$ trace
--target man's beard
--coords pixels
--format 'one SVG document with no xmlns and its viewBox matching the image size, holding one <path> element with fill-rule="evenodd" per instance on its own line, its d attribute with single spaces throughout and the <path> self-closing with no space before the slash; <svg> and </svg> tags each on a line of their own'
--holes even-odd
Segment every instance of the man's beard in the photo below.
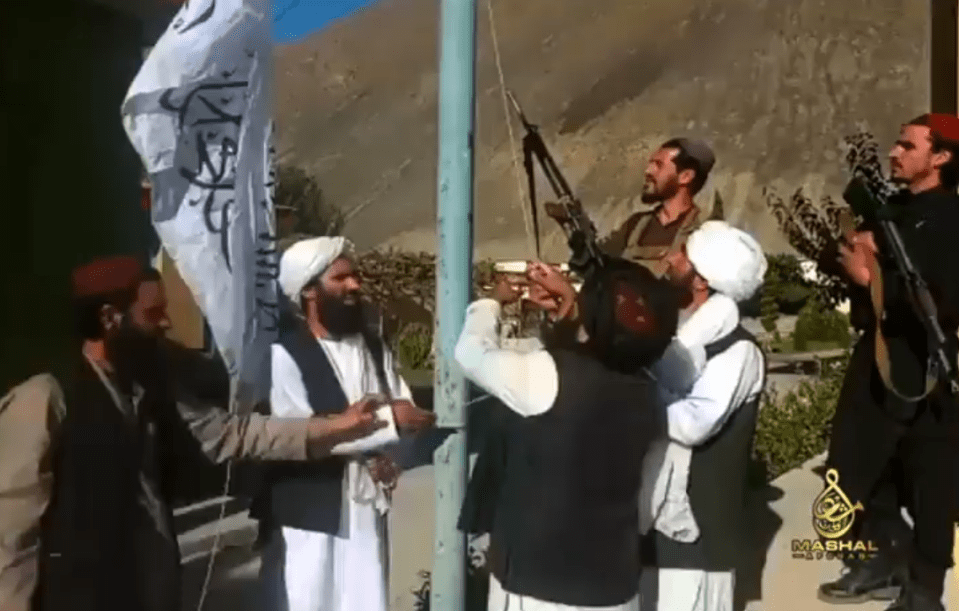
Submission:
<svg viewBox="0 0 959 611">
<path fill-rule="evenodd" d="M 362 304 L 358 295 L 350 295 L 352 303 L 348 303 L 346 298 L 323 294 L 319 304 L 319 311 L 320 319 L 323 325 L 331 335 L 341 337 L 358 333 L 363 329 L 364 321 Z"/>
<path fill-rule="evenodd" d="M 889 182 L 897 186 L 901 186 L 908 185 L 911 181 L 901 175 L 896 174 L 896 170 L 894 169 L 890 171 L 889 178 Z"/>
<path fill-rule="evenodd" d="M 125 317 L 122 324 L 115 335 L 107 339 L 107 350 L 110 361 L 120 377 L 126 382 L 136 381 L 144 386 L 160 375 L 161 355 L 159 339 L 141 331 Z"/>
<path fill-rule="evenodd" d="M 666 200 L 675 195 L 679 185 L 674 181 L 670 180 L 659 189 L 654 183 L 644 183 L 644 188 L 641 197 L 641 202 L 649 204 L 658 203 Z M 651 185 L 648 191 L 645 185 Z"/>
<path fill-rule="evenodd" d="M 685 309 L 693 302 L 693 281 L 696 273 L 695 270 L 691 270 L 686 274 L 681 276 L 674 273 L 672 269 L 667 270 L 667 277 L 669 281 L 677 290 L 677 294 L 680 308 Z"/>
</svg>

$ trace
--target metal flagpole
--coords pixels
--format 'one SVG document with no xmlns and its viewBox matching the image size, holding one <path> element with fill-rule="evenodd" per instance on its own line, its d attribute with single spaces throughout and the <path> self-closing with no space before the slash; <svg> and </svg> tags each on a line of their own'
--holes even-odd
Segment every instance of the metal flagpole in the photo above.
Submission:
<svg viewBox="0 0 959 611">
<path fill-rule="evenodd" d="M 436 487 L 435 557 L 431 581 L 431 611 L 463 611 L 465 603 L 466 555 L 466 537 L 456 526 L 468 476 L 467 423 L 466 408 L 468 384 L 453 360 L 454 347 L 461 329 L 471 290 L 473 234 L 472 230 L 474 137 L 476 0 L 442 0 L 439 98 L 438 215 L 437 301 L 437 347 L 434 390 L 434 401 L 438 427 L 452 429 L 452 433 L 433 455 Z"/>
</svg>

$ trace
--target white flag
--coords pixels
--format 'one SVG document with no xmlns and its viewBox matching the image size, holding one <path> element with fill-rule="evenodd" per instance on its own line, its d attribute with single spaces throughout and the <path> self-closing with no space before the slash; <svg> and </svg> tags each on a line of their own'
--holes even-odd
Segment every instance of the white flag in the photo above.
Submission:
<svg viewBox="0 0 959 611">
<path fill-rule="evenodd" d="M 233 406 L 245 409 L 268 396 L 270 346 L 277 334 L 278 310 L 276 280 L 278 274 L 273 197 L 271 4 L 270 0 L 188 0 L 152 50 L 128 91 L 121 110 L 125 131 L 145 165 L 153 186 L 152 220 L 161 241 L 203 311 L 233 381 Z"/>
</svg>

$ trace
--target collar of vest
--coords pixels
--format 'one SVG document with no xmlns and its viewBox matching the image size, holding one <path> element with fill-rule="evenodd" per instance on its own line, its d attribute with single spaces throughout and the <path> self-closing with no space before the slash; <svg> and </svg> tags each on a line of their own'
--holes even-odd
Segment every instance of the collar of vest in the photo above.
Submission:
<svg viewBox="0 0 959 611">
<path fill-rule="evenodd" d="M 708 360 L 728 349 L 734 344 L 740 341 L 749 341 L 761 348 L 755 337 L 740 324 L 726 335 L 710 343 L 705 345 L 704 349 Z"/>
</svg>

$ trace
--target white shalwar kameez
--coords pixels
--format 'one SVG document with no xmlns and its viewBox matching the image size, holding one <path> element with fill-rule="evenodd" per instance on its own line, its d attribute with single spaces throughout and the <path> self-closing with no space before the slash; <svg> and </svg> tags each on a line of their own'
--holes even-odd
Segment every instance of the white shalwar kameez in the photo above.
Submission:
<svg viewBox="0 0 959 611">
<path fill-rule="evenodd" d="M 372 478 L 359 453 L 382 447 L 398 439 L 390 407 L 386 406 L 377 413 L 391 424 L 364 439 L 335 447 L 333 454 L 352 455 L 344 472 L 340 534 L 334 535 L 283 527 L 281 531 L 285 545 L 285 555 L 283 571 L 288 608 L 280 611 L 386 611 L 388 607 L 389 557 L 388 521 L 389 499 Z M 360 334 L 337 340 L 318 339 L 334 370 L 348 401 L 353 404 L 369 394 L 382 394 L 372 357 Z M 271 397 L 273 414 L 282 417 L 308 417 L 313 415 L 299 369 L 283 346 L 275 344 L 272 349 L 273 383 Z M 393 360 L 389 350 L 384 350 L 389 394 L 395 399 L 412 399 L 407 383 L 395 371 Z M 328 499 L 303 499 L 303 503 L 325 503 Z"/>
<path fill-rule="evenodd" d="M 756 399 L 762 391 L 765 379 L 765 364 L 761 350 L 750 342 L 741 341 L 707 361 L 703 347 L 730 334 L 741 323 L 737 303 L 751 296 L 763 278 L 766 265 L 761 249 L 752 239 L 724 223 L 710 221 L 691 236 L 686 250 L 697 270 L 716 292 L 681 324 L 674 345 L 685 361 L 681 366 L 671 365 L 679 355 L 670 353 L 653 368 L 653 374 L 660 380 L 667 411 L 668 438 L 650 451 L 644 463 L 644 485 L 641 495 L 641 531 L 646 532 L 652 527 L 676 541 L 692 544 L 700 535 L 690 504 L 687 489 L 692 448 L 703 444 L 719 432 L 735 410 Z M 643 566 L 640 593 L 642 611 L 733 611 L 735 571 L 711 571 Z"/>
</svg>

